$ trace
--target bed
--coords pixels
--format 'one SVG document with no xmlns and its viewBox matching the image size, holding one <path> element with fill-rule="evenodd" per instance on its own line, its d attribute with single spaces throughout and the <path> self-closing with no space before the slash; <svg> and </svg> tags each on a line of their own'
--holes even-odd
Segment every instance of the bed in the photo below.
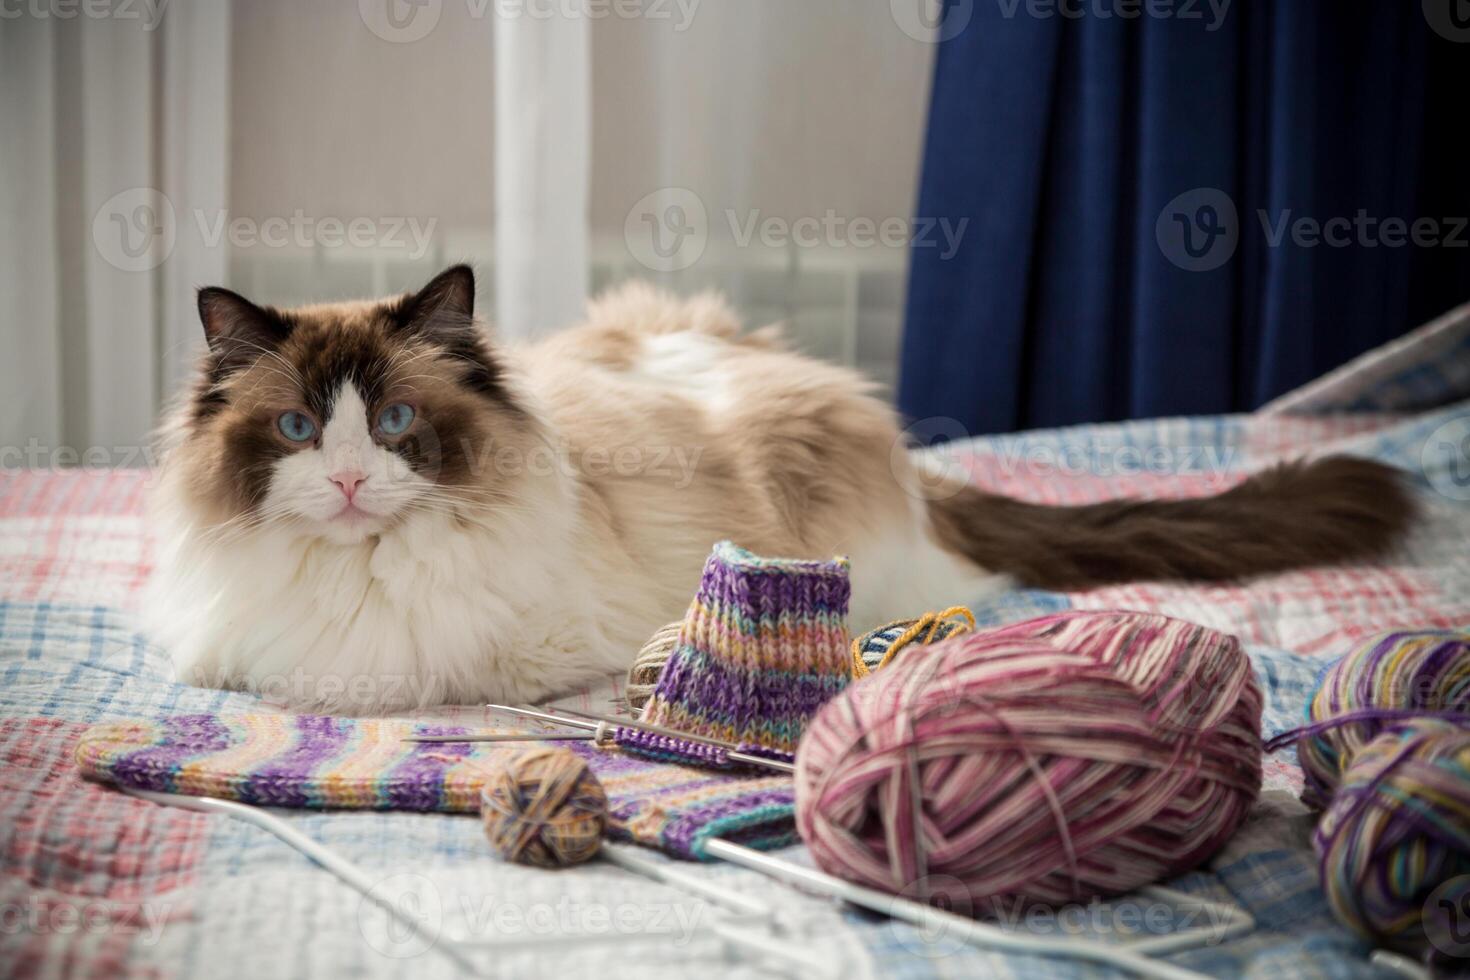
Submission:
<svg viewBox="0 0 1470 980">
<path fill-rule="evenodd" d="M 765 957 L 710 926 L 715 912 L 696 896 L 601 862 L 558 873 L 501 864 L 489 856 L 476 819 L 438 814 L 281 811 L 294 827 L 352 861 L 384 888 L 410 897 L 425 929 L 407 934 L 374 905 L 273 836 L 232 819 L 148 803 L 81 779 L 71 758 L 78 736 L 92 723 L 186 713 L 280 710 L 251 697 L 173 683 L 166 655 L 136 631 L 130 614 L 151 562 L 142 508 L 149 471 L 5 471 L 0 477 L 0 974 L 158 977 L 454 974 L 464 970 L 443 948 L 456 935 L 496 944 L 473 952 L 476 969 L 493 976 L 762 976 L 776 972 L 854 977 L 1095 976 L 1107 971 L 1085 964 L 983 951 L 797 892 L 745 870 L 717 863 L 680 866 L 770 906 L 780 922 L 777 951 Z M 1319 670 L 1360 638 L 1389 627 L 1470 627 L 1470 318 L 1467 306 L 1250 415 L 1141 421 L 983 438 L 945 448 L 944 457 L 987 488 L 1054 504 L 1126 495 L 1183 496 L 1214 492 L 1279 459 L 1334 451 L 1371 456 L 1403 468 L 1419 489 L 1426 518 L 1400 553 L 1382 565 L 1301 571 L 1228 586 L 1133 585 L 1072 594 L 1017 591 L 973 606 L 982 623 L 1002 623 L 1065 608 L 1155 610 L 1235 633 L 1246 643 L 1267 699 L 1266 734 L 1294 726 Z M 1290 752 L 1268 757 L 1263 795 L 1248 822 L 1210 865 L 1171 883 L 1186 894 L 1237 903 L 1258 923 L 1248 935 L 1176 955 L 1172 962 L 1216 976 L 1376 976 L 1367 945 L 1335 924 L 1318 889 L 1309 838 L 1313 817 L 1296 799 L 1302 776 Z M 1117 900 L 1037 928 L 1125 924 L 1158 903 L 1137 897 Z M 559 701 L 586 710 L 609 710 L 622 695 L 620 678 Z M 414 718 L 454 724 L 483 724 L 483 709 L 464 707 L 415 713 Z M 1188 904 L 1152 910 L 1164 930 L 1200 924 Z"/>
</svg>

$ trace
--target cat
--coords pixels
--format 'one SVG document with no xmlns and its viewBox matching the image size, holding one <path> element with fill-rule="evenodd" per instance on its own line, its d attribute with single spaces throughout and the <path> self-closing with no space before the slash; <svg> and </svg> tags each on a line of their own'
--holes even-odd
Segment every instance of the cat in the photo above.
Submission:
<svg viewBox="0 0 1470 980">
<path fill-rule="evenodd" d="M 1264 472 L 1214 498 L 1051 507 L 1003 498 L 926 469 L 905 445 L 895 415 L 855 372 L 793 353 L 772 328 L 746 333 L 717 296 L 678 299 L 642 284 L 627 284 L 590 304 L 586 323 L 524 347 L 493 345 L 474 317 L 474 273 L 462 264 L 439 274 L 420 291 L 385 300 L 272 309 L 219 287 L 197 293 L 206 342 L 197 379 L 168 414 L 152 511 L 158 551 L 143 605 L 149 633 L 168 650 L 180 678 L 192 684 L 252 691 L 290 707 L 365 715 L 451 702 L 534 702 L 626 668 L 652 631 L 684 614 L 711 546 L 725 537 L 764 555 L 811 558 L 850 555 L 854 628 L 971 600 L 1016 585 L 1072 590 L 1136 579 L 1224 580 L 1315 564 L 1372 559 L 1388 551 L 1409 525 L 1414 505 L 1393 469 L 1341 456 Z"/>
</svg>

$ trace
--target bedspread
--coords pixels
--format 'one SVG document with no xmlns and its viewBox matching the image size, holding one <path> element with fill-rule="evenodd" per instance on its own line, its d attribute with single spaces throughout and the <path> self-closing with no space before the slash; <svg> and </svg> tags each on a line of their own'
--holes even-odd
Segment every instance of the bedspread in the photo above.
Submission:
<svg viewBox="0 0 1470 980">
<path fill-rule="evenodd" d="M 475 953 L 481 971 L 499 976 L 765 975 L 785 961 L 764 960 L 707 929 L 715 910 L 697 897 L 599 862 L 562 873 L 504 865 L 488 855 L 478 820 L 444 814 L 282 811 L 300 830 L 344 855 L 397 895 L 409 895 L 425 929 L 412 933 L 387 922 L 381 910 L 274 837 L 228 818 L 158 806 L 79 779 L 72 758 L 73 744 L 90 723 L 185 713 L 273 710 L 249 695 L 191 688 L 172 682 L 167 657 L 136 630 L 131 611 L 151 561 L 141 503 L 151 474 L 138 470 L 0 473 L 0 974 L 141 976 L 453 973 L 460 968 L 426 937 L 458 935 L 501 944 Z M 1084 502 L 1122 495 L 1170 497 L 1213 493 L 1280 459 L 1336 451 L 1370 456 L 1401 466 L 1417 485 L 1426 517 L 1402 551 L 1383 564 L 1292 572 L 1237 585 L 1138 584 L 1069 594 L 1017 591 L 975 603 L 981 623 L 1005 622 L 1064 608 L 1155 610 L 1233 632 L 1246 642 L 1267 699 L 1266 734 L 1294 726 L 1320 668 L 1365 634 L 1392 627 L 1465 627 L 1470 612 L 1470 313 L 1461 310 L 1253 415 L 1131 422 L 982 438 L 948 446 L 939 455 L 989 489 L 1048 503 Z M 1318 889 L 1309 841 L 1312 817 L 1295 799 L 1302 777 L 1290 753 L 1268 758 L 1264 794 L 1248 823 L 1211 864 L 1172 883 L 1187 893 L 1238 903 L 1259 923 L 1248 936 L 1175 955 L 1175 963 L 1218 976 L 1374 976 L 1366 945 L 1335 924 Z M 680 867 L 773 906 L 785 936 L 834 977 L 1098 976 L 1102 967 L 979 950 L 805 895 L 741 869 L 714 863 Z M 1200 911 L 1126 896 L 1030 920 L 1035 929 L 1166 930 L 1194 925 Z M 604 711 L 622 694 L 618 678 L 559 702 Z M 412 716 L 450 724 L 482 724 L 482 708 L 445 708 Z M 566 936 L 602 936 L 602 943 L 576 943 Z"/>
</svg>

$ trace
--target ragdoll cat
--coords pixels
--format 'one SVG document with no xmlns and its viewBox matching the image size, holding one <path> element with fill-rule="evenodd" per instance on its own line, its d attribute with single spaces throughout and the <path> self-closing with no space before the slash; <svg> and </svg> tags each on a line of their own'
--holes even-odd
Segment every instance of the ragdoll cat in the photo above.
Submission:
<svg viewBox="0 0 1470 980">
<path fill-rule="evenodd" d="M 260 307 L 223 288 L 201 289 L 197 302 L 208 342 L 198 379 L 165 427 L 165 456 L 155 503 L 160 549 L 145 605 L 150 629 L 189 683 L 256 691 L 297 707 L 374 713 L 439 702 L 533 701 L 625 667 L 651 631 L 683 614 L 713 542 L 727 537 L 761 554 L 795 557 L 851 556 L 854 628 L 968 600 L 1010 584 L 1071 589 L 1134 579 L 1220 579 L 1381 555 L 1410 521 L 1411 501 L 1390 468 L 1344 456 L 1269 471 L 1215 498 L 1168 502 L 1121 501 L 1078 507 L 1037 506 L 922 477 L 903 445 L 893 414 L 853 372 L 792 353 L 771 330 L 742 335 L 730 312 L 714 297 L 681 300 L 632 284 L 592 304 L 586 324 L 523 348 L 493 346 L 473 319 L 474 274 L 460 265 L 441 274 L 415 295 L 287 310 Z"/>
</svg>

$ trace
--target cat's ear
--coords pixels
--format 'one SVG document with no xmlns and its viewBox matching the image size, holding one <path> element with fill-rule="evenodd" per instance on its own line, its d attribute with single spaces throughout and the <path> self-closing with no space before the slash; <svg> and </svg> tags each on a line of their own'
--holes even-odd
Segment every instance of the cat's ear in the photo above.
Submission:
<svg viewBox="0 0 1470 980">
<path fill-rule="evenodd" d="M 458 264 L 442 272 L 418 292 L 404 298 L 395 311 L 395 316 L 401 329 L 415 333 L 433 334 L 448 331 L 461 331 L 473 324 L 475 289 L 474 271 L 468 265 Z"/>
<path fill-rule="evenodd" d="M 260 307 L 232 291 L 219 287 L 207 287 L 199 289 L 197 299 L 199 315 L 209 347 L 227 367 L 238 366 L 253 362 L 259 355 L 275 348 L 290 334 L 291 324 L 275 311 Z"/>
</svg>

